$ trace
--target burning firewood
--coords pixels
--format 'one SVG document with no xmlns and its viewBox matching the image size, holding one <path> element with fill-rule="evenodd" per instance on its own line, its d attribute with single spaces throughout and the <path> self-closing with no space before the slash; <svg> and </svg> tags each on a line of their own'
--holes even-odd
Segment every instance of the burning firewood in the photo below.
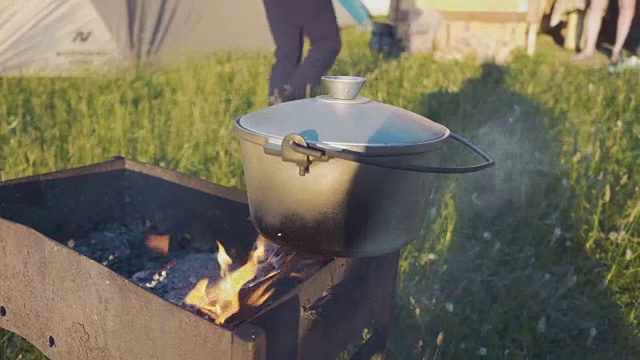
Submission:
<svg viewBox="0 0 640 360">
<path fill-rule="evenodd" d="M 183 301 L 188 292 L 194 287 L 200 278 L 209 278 L 216 282 L 219 268 L 216 258 L 216 254 L 204 253 L 193 253 L 179 259 L 175 259 L 168 265 L 158 268 L 146 269 L 137 273 L 132 276 L 132 281 L 138 285 L 167 300 L 177 305 L 181 306 L 185 305 Z"/>
<path fill-rule="evenodd" d="M 112 224 L 90 234 L 86 237 L 68 242 L 68 246 L 120 274 L 151 293 L 223 326 L 234 327 L 256 315 L 261 309 L 317 272 L 332 259 L 305 256 L 279 246 L 262 237 L 258 237 L 246 263 L 240 266 L 234 263 L 220 242 L 217 252 L 193 252 L 178 243 L 177 250 L 172 250 L 169 245 L 171 235 L 158 235 L 148 226 L 128 226 Z"/>
<path fill-rule="evenodd" d="M 214 319 L 217 324 L 224 324 L 229 317 L 239 312 L 242 304 L 254 308 L 261 306 L 275 291 L 274 284 L 282 277 L 293 273 L 290 266 L 293 262 L 295 255 L 285 251 L 264 238 L 259 236 L 247 262 L 235 270 L 230 269 L 233 264 L 222 245 L 218 242 L 218 254 L 217 259 L 220 266 L 220 277 L 217 283 L 212 283 L 207 278 L 201 280 L 185 298 L 185 304 L 194 306 Z"/>
</svg>

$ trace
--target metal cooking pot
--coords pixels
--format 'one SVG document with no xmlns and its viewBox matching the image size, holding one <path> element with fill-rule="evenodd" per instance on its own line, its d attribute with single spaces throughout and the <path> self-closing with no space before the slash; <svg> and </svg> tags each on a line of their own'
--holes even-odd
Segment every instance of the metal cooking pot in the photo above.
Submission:
<svg viewBox="0 0 640 360">
<path fill-rule="evenodd" d="M 422 226 L 434 174 L 448 174 L 476 172 L 494 166 L 494 161 L 480 149 L 443 126 L 412 112 L 358 96 L 366 78 L 326 76 L 322 79 L 328 89 L 328 95 L 284 103 L 236 118 L 235 130 L 240 139 L 251 220 L 257 231 L 270 240 L 306 253 L 339 257 L 371 257 L 394 252 L 418 237 Z M 448 137 L 467 146 L 485 160 L 483 164 L 462 168 L 438 168 L 438 150 Z"/>
</svg>

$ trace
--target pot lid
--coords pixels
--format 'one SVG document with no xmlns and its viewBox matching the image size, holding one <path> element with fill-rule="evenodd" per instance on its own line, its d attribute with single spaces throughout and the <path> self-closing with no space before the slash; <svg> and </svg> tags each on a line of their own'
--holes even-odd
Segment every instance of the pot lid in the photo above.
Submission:
<svg viewBox="0 0 640 360">
<path fill-rule="evenodd" d="M 286 135 L 293 133 L 301 134 L 308 143 L 335 148 L 361 152 L 390 153 L 420 152 L 433 148 L 433 144 L 449 136 L 449 130 L 444 126 L 415 113 L 390 105 L 368 99 L 358 95 L 367 80 L 359 77 L 343 76 L 326 76 L 321 78 L 328 89 L 328 95 L 323 95 L 313 98 L 287 102 L 245 115 L 236 121 L 236 129 L 241 137 L 254 142 L 280 144 Z"/>
</svg>

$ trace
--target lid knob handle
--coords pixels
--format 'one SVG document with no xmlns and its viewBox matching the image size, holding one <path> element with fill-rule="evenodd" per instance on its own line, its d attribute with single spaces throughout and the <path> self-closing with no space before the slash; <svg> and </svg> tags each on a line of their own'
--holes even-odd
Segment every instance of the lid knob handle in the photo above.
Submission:
<svg viewBox="0 0 640 360">
<path fill-rule="evenodd" d="M 361 77 L 347 76 L 323 76 L 321 79 L 328 89 L 328 95 L 332 98 L 342 100 L 353 100 L 357 98 L 367 79 Z"/>
</svg>

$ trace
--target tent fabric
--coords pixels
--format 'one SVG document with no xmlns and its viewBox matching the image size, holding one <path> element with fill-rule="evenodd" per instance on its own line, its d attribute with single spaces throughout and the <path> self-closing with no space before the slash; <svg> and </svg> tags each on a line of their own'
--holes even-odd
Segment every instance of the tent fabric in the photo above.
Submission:
<svg viewBox="0 0 640 360">
<path fill-rule="evenodd" d="M 389 11 L 391 4 L 391 0 L 362 0 L 362 2 L 372 16 L 389 16 Z"/>
<path fill-rule="evenodd" d="M 66 72 L 75 68 L 115 62 L 123 60 L 122 54 L 104 22 L 91 3 L 85 0 L 69 0 L 65 1 L 49 0 L 22 1 L 0 0 L 0 73 L 12 72 L 21 70 L 28 71 L 38 68 L 45 71 L 52 70 L 59 72 Z"/>
<path fill-rule="evenodd" d="M 195 55 L 228 50 L 251 51 L 272 51 L 275 46 L 271 36 L 262 0 L 19 0 L 0 0 L 0 75 L 31 73 L 47 75 L 66 75 L 97 66 L 114 66 L 149 60 L 159 61 L 174 60 L 184 55 Z M 357 21 L 340 5 L 339 0 L 333 0 L 340 27 L 359 25 Z"/>
</svg>

